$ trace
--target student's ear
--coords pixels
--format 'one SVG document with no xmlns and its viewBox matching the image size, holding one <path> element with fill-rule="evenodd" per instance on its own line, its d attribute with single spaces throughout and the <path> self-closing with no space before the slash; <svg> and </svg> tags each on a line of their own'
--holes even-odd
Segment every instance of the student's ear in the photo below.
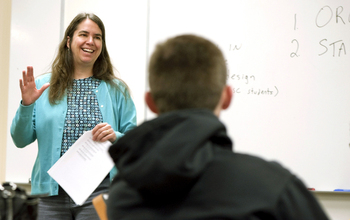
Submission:
<svg viewBox="0 0 350 220">
<path fill-rule="evenodd" d="M 224 96 L 223 98 L 222 109 L 226 109 L 230 106 L 233 96 L 233 91 L 231 87 L 232 86 L 226 85 L 223 92 L 223 96 Z"/>
<path fill-rule="evenodd" d="M 146 92 L 145 97 L 145 101 L 146 103 L 149 108 L 153 113 L 158 114 L 158 111 L 152 96 L 150 92 Z"/>
</svg>

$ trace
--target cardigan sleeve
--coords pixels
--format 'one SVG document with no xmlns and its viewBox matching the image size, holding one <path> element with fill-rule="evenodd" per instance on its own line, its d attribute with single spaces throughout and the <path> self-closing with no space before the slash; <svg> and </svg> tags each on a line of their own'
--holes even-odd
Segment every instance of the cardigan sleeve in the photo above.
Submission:
<svg viewBox="0 0 350 220">
<path fill-rule="evenodd" d="M 133 101 L 128 91 L 124 89 L 124 94 L 120 92 L 118 94 L 118 98 L 119 100 L 117 108 L 118 108 L 118 112 L 119 116 L 118 115 L 119 121 L 119 131 L 116 132 L 117 138 L 117 140 L 123 136 L 128 131 L 136 127 L 136 109 Z"/>
<path fill-rule="evenodd" d="M 36 102 L 28 106 L 24 106 L 21 101 L 19 106 L 13 119 L 10 129 L 11 136 L 15 145 L 20 148 L 22 148 L 32 143 L 37 139 L 35 122 L 36 112 Z M 35 79 L 36 87 L 39 88 L 50 80 L 51 74 L 44 74 Z"/>
<path fill-rule="evenodd" d="M 28 145 L 36 140 L 36 135 L 34 121 L 35 103 L 31 104 L 33 105 L 25 106 L 21 104 L 20 105 L 12 122 L 10 130 L 12 139 L 14 143 L 17 147 L 22 148 Z"/>
</svg>

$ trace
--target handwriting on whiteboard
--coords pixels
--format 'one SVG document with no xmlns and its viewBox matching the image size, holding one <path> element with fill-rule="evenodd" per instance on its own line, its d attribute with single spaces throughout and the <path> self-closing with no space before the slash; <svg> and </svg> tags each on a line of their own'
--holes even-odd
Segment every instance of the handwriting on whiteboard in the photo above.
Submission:
<svg viewBox="0 0 350 220">
<path fill-rule="evenodd" d="M 326 5 L 319 10 L 315 18 L 315 27 L 320 29 L 334 25 L 345 25 L 350 22 L 350 13 L 345 14 L 343 6 L 339 6 L 335 8 L 329 7 L 331 6 Z M 346 42 L 342 39 L 331 39 L 323 38 L 319 40 L 320 51 L 317 56 L 324 56 L 329 54 L 333 57 L 340 57 L 346 54 Z M 292 42 L 295 46 L 295 50 L 289 56 L 293 58 L 299 57 L 298 52 L 300 45 L 298 39 L 293 39 Z M 297 16 L 295 13 L 294 20 L 294 30 L 297 31 Z"/>
<path fill-rule="evenodd" d="M 295 13 L 291 19 L 295 20 L 292 24 L 291 29 L 295 35 L 289 42 L 291 44 L 289 52 L 285 53 L 285 58 L 296 59 L 300 59 L 305 57 L 304 51 L 308 51 L 308 55 L 313 54 L 318 57 L 330 57 L 339 58 L 347 55 L 347 44 L 350 44 L 350 40 L 346 34 L 337 35 L 335 39 L 326 34 L 333 28 L 342 33 L 342 30 L 347 30 L 350 24 L 350 7 L 347 13 L 343 6 L 333 7 L 326 5 L 314 11 L 314 13 L 308 21 L 308 27 L 314 28 L 314 31 L 320 31 L 319 39 L 315 39 L 316 46 L 313 46 L 312 49 L 305 50 L 309 42 L 303 42 L 306 34 L 299 31 L 299 26 L 306 22 L 306 20 L 298 21 L 300 14 Z M 261 79 L 262 76 L 258 74 L 241 74 L 231 73 L 228 64 L 227 67 L 228 71 L 227 76 L 227 80 L 235 86 L 232 91 L 236 94 L 245 95 L 250 95 L 270 97 L 276 97 L 280 93 L 278 85 L 273 85 L 276 83 L 266 84 L 266 79 Z M 224 49 L 226 52 L 238 54 L 245 51 L 247 45 L 240 42 L 231 42 L 226 45 Z"/>
</svg>

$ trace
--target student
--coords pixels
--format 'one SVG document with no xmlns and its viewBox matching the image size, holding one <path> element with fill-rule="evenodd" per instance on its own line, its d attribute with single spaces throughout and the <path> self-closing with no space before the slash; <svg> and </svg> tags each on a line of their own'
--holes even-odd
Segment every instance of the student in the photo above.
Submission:
<svg viewBox="0 0 350 220">
<path fill-rule="evenodd" d="M 107 193 L 110 181 L 116 174 L 115 167 L 107 176 L 82 206 L 76 205 L 58 184 L 51 178 L 47 172 L 57 161 L 74 143 L 85 131 L 92 130 L 94 140 L 115 142 L 127 132 L 136 126 L 136 112 L 134 104 L 131 98 L 126 84 L 115 76 L 106 46 L 105 28 L 100 18 L 93 14 L 81 13 L 75 17 L 67 28 L 63 39 L 59 46 L 58 54 L 52 66 L 52 73 L 42 75 L 35 79 L 33 73 L 33 67 L 27 67 L 27 71 L 23 71 L 23 79 L 20 79 L 20 85 L 22 100 L 11 126 L 11 135 L 16 146 L 22 148 L 37 140 L 38 144 L 38 154 L 32 172 L 31 194 L 48 194 L 48 197 L 41 198 L 38 207 L 38 220 L 73 219 L 96 220 L 98 217 L 91 200 L 101 193 Z"/>
<path fill-rule="evenodd" d="M 108 220 L 139 219 L 282 219 L 309 219 L 322 220 L 328 218 L 314 197 L 297 177 L 275 162 L 268 162 L 260 158 L 244 154 L 234 153 L 232 141 L 227 135 L 225 126 L 218 120 L 221 110 L 227 109 L 231 103 L 232 89 L 226 83 L 227 72 L 223 55 L 216 45 L 201 37 L 192 35 L 183 35 L 171 38 L 157 46 L 150 60 L 149 69 L 149 81 L 150 91 L 146 93 L 145 99 L 148 106 L 158 117 L 143 124 L 129 132 L 110 148 L 109 152 L 119 171 L 111 186 L 107 206 Z"/>
</svg>

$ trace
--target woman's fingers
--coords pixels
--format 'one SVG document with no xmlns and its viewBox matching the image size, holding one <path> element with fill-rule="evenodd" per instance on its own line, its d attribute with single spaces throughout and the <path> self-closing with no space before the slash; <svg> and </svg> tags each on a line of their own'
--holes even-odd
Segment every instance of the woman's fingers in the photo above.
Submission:
<svg viewBox="0 0 350 220">
<path fill-rule="evenodd" d="M 37 89 L 33 72 L 33 67 L 31 66 L 27 66 L 27 71 L 22 71 L 22 79 L 19 80 L 21 93 L 22 97 L 22 104 L 27 105 L 29 105 L 35 102 L 50 85 L 50 83 L 47 83 L 42 86 L 39 90 Z"/>
<path fill-rule="evenodd" d="M 23 70 L 22 73 L 23 85 L 26 86 L 27 86 L 28 82 L 34 81 L 33 67 L 31 66 L 27 66 L 27 71 Z"/>
<path fill-rule="evenodd" d="M 111 126 L 107 123 L 101 123 L 97 125 L 96 125 L 94 129 L 92 130 L 93 138 L 94 141 L 105 141 L 109 140 L 112 142 L 116 140 L 116 136 L 114 131 Z"/>
</svg>

